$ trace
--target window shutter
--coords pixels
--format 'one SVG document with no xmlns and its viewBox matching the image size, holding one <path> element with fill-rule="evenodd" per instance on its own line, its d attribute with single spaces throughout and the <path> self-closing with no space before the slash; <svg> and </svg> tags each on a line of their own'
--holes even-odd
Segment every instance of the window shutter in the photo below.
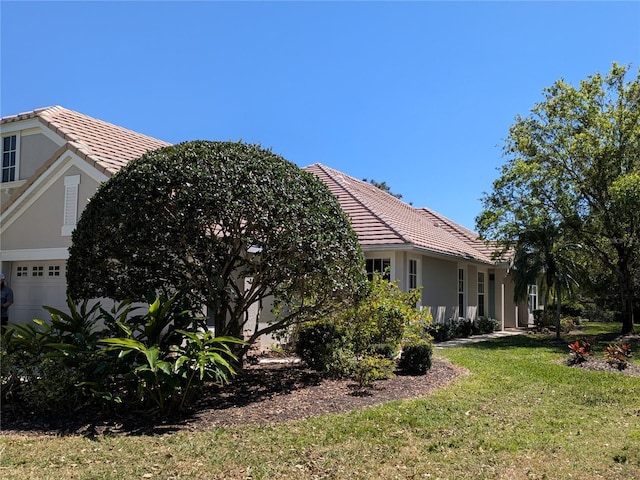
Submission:
<svg viewBox="0 0 640 480">
<path fill-rule="evenodd" d="M 64 186 L 65 184 L 64 213 L 62 231 L 62 236 L 69 236 L 75 227 L 77 222 L 78 210 L 78 188 L 80 181 L 80 175 L 74 175 L 65 177 Z"/>
</svg>

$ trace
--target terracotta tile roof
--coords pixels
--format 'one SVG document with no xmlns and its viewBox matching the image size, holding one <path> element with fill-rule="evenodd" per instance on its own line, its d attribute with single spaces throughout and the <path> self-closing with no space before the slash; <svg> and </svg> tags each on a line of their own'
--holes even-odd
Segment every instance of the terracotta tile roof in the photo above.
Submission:
<svg viewBox="0 0 640 480">
<path fill-rule="evenodd" d="M 316 164 L 303 168 L 321 179 L 337 197 L 344 211 L 349 215 L 354 229 L 364 250 L 372 250 L 382 247 L 412 247 L 422 251 L 480 262 L 493 264 L 490 249 L 480 241 L 475 233 L 428 209 L 417 209 L 372 185 L 320 164 Z"/>
<path fill-rule="evenodd" d="M 73 151 L 107 175 L 117 172 L 123 166 L 129 161 L 140 156 L 147 151 L 171 145 L 166 142 L 123 128 L 59 106 L 53 106 L 2 118 L 0 124 L 6 124 L 29 119 L 37 119 L 47 127 L 58 134 L 68 142 L 69 149 Z"/>
</svg>

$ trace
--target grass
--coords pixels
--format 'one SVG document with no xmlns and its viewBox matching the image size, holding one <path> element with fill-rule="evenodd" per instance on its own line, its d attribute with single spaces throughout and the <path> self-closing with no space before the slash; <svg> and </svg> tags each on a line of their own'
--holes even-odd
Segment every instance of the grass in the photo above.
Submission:
<svg viewBox="0 0 640 480">
<path fill-rule="evenodd" d="M 640 479 L 640 378 L 566 367 L 561 361 L 569 357 L 566 343 L 558 344 L 537 336 L 516 336 L 436 352 L 472 372 L 426 398 L 396 402 L 347 414 L 321 416 L 287 425 L 264 427 L 251 426 L 200 433 L 183 432 L 153 437 L 54 438 L 11 436 L 0 437 L 0 477 L 17 479 L 119 479 L 123 478 L 182 479 L 368 479 L 373 478 L 396 479 L 422 478 L 463 479 L 600 479 Z M 589 324 L 581 336 L 605 335 L 619 325 Z M 640 348 L 636 342 L 633 349 L 637 358 Z"/>
</svg>

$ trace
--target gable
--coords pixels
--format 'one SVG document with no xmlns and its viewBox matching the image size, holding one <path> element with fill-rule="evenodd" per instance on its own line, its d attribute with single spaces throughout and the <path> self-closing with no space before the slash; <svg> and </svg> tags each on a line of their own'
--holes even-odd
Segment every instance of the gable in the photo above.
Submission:
<svg viewBox="0 0 640 480">
<path fill-rule="evenodd" d="M 48 175 L 43 177 L 20 197 L 20 202 L 14 203 L 11 208 L 2 215 L 2 258 L 5 259 L 7 251 L 14 250 L 69 247 L 71 243 L 71 225 L 75 225 L 80 213 L 105 177 L 96 176 L 98 172 L 91 172 L 87 165 L 80 160 L 67 155 Z M 69 195 L 70 184 L 76 195 Z M 70 212 L 74 212 L 73 219 L 69 216 Z M 66 221 L 68 228 L 64 227 Z M 69 205 L 70 200 L 73 204 Z"/>
</svg>

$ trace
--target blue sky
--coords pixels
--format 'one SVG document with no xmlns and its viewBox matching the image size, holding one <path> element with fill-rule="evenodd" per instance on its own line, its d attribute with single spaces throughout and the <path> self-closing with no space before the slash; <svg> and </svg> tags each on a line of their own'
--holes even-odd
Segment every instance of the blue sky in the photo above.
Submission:
<svg viewBox="0 0 640 480">
<path fill-rule="evenodd" d="M 614 62 L 640 66 L 640 2 L 90 2 L 0 2 L 1 28 L 0 108 L 2 117 L 55 104 L 174 143 L 190 140 L 241 140 L 261 144 L 300 166 L 319 162 L 355 177 L 383 181 L 415 206 L 427 206 L 473 230 L 483 192 L 489 191 L 503 162 L 501 146 L 517 114 L 526 115 L 542 97 L 542 90 L 560 78 L 574 84 L 596 72 L 606 73 Z"/>
</svg>

